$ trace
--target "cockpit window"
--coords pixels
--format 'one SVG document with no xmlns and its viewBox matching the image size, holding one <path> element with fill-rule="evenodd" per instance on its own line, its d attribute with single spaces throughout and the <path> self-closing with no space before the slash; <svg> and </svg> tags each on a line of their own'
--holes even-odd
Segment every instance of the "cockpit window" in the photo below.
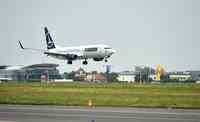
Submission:
<svg viewBox="0 0 200 122">
<path fill-rule="evenodd" d="M 85 48 L 85 51 L 91 52 L 92 51 L 97 51 L 99 49 L 95 48 Z"/>
<path fill-rule="evenodd" d="M 106 47 L 103 49 L 112 49 L 110 47 Z"/>
</svg>

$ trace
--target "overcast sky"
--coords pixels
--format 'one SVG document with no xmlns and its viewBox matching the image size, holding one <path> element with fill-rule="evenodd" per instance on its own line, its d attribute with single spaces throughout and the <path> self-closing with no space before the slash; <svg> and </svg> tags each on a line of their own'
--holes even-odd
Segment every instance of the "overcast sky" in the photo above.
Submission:
<svg viewBox="0 0 200 122">
<path fill-rule="evenodd" d="M 46 47 L 43 29 L 47 25 L 56 44 L 63 46 L 70 46 L 94 44 L 107 44 L 117 50 L 117 52 L 109 61 L 114 71 L 129 69 L 133 69 L 133 66 L 138 65 L 147 65 L 155 67 L 157 64 L 161 64 L 165 67 L 167 71 L 174 70 L 200 70 L 200 0 L 0 0 L 0 58 L 0 65 L 25 65 L 48 62 L 60 64 L 60 69 L 63 71 L 69 71 L 74 70 L 81 66 L 89 70 L 93 70 L 104 71 L 104 67 L 105 63 L 97 63 L 90 60 L 88 66 L 82 66 L 81 62 L 79 61 L 74 62 L 72 66 L 67 65 L 66 61 L 55 60 L 40 53 L 20 50 L 18 45 L 17 40 L 23 40 L 24 46 L 29 47 L 45 49 Z"/>
</svg>

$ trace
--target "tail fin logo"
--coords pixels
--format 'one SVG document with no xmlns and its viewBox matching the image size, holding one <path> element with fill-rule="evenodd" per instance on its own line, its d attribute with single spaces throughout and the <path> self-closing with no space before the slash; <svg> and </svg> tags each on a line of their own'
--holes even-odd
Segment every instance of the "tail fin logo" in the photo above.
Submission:
<svg viewBox="0 0 200 122">
<path fill-rule="evenodd" d="M 46 38 L 47 48 L 47 49 L 51 49 L 55 48 L 55 45 L 52 38 L 51 37 L 49 32 L 48 31 L 47 27 L 44 28 Z"/>
</svg>

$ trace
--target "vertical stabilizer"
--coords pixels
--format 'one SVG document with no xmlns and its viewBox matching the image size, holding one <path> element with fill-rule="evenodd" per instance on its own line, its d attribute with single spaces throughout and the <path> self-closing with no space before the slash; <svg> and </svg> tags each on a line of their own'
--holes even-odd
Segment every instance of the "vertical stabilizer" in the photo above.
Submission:
<svg viewBox="0 0 200 122">
<path fill-rule="evenodd" d="M 56 48 L 52 38 L 50 35 L 50 33 L 48 31 L 47 27 L 44 28 L 46 39 L 47 49 L 52 49 Z"/>
</svg>

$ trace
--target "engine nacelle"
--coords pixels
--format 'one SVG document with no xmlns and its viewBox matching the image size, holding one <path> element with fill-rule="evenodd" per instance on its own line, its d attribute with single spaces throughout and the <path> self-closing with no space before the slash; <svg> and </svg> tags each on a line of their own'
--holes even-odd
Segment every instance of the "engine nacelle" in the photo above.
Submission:
<svg viewBox="0 0 200 122">
<path fill-rule="evenodd" d="M 78 56 L 73 54 L 66 54 L 66 58 L 69 60 L 74 60 L 78 58 Z"/>
<path fill-rule="evenodd" d="M 93 58 L 94 61 L 101 61 L 105 58 Z"/>
</svg>

